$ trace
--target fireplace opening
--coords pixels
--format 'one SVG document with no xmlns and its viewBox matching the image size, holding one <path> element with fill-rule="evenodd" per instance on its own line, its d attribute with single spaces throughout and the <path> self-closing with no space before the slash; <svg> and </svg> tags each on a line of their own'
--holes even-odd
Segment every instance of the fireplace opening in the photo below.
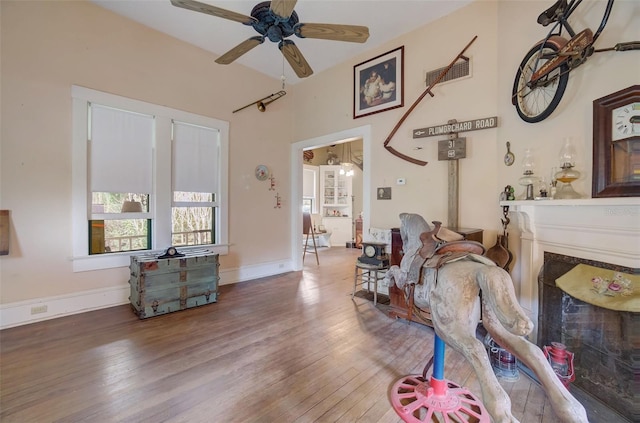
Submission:
<svg viewBox="0 0 640 423">
<path fill-rule="evenodd" d="M 565 345 L 567 350 L 574 353 L 574 362 L 575 380 L 571 385 L 570 390 L 577 388 L 632 422 L 640 422 L 640 313 L 628 311 L 613 310 L 591 304 L 576 298 L 559 288 L 555 281 L 581 263 L 598 268 L 634 275 L 640 274 L 640 269 L 635 269 L 553 253 L 545 252 L 543 266 L 538 276 L 539 302 L 538 333 L 537 345 L 542 348 L 558 341 Z"/>
</svg>

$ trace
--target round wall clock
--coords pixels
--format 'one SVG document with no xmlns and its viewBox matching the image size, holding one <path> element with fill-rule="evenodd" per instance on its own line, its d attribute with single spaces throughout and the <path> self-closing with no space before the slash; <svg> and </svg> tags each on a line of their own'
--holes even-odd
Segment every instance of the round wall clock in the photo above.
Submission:
<svg viewBox="0 0 640 423">
<path fill-rule="evenodd" d="M 640 135 L 640 102 L 629 102 L 629 103 L 617 108 L 612 111 L 612 141 L 616 141 L 630 137 Z"/>
<path fill-rule="evenodd" d="M 269 171 L 266 165 L 258 165 L 255 170 L 255 175 L 256 177 L 259 181 L 263 181 L 267 179 L 269 175 Z"/>
<path fill-rule="evenodd" d="M 625 197 L 640 196 L 640 85 L 634 85 L 595 100 L 593 104 L 593 164 L 592 197 Z"/>
</svg>

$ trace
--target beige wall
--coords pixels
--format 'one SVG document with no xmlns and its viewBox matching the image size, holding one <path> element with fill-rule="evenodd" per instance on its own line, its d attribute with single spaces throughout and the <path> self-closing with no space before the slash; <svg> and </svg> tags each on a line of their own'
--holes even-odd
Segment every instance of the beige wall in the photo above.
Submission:
<svg viewBox="0 0 640 423">
<path fill-rule="evenodd" d="M 437 160 L 437 138 L 412 139 L 412 129 L 444 123 L 453 118 L 461 120 L 497 115 L 497 80 L 494 74 L 497 57 L 496 50 L 497 2 L 479 2 L 367 54 L 329 70 L 308 81 L 302 83 L 296 93 L 296 112 L 294 137 L 299 140 L 320 136 L 326 133 L 371 124 L 373 136 L 371 190 L 372 201 L 370 225 L 377 228 L 399 227 L 398 215 L 402 212 L 418 212 L 428 219 L 447 221 L 447 162 Z M 467 134 L 467 159 L 460 160 L 460 223 L 468 227 L 488 227 L 496 214 L 495 172 L 486 170 L 487 161 L 495 169 L 496 141 L 496 130 L 485 130 Z M 352 118 L 353 65 L 361 62 L 404 45 L 404 107 L 356 119 Z M 426 88 L 424 81 L 425 72 L 447 65 L 476 34 L 478 38 L 467 53 L 472 59 L 474 77 L 434 88 L 435 98 L 425 98 L 408 117 L 389 143 L 396 150 L 429 163 L 424 167 L 412 164 L 390 154 L 383 146 L 385 140 L 400 118 Z M 392 186 L 392 201 L 376 200 L 375 188 Z M 406 177 L 406 185 L 396 185 L 395 180 Z M 300 97 L 314 101 L 297 101 Z M 484 183 L 478 184 L 480 174 Z M 429 6 L 425 2 L 425 14 Z"/>
<path fill-rule="evenodd" d="M 71 254 L 71 88 L 73 84 L 229 121 L 230 125 L 230 254 L 221 258 L 221 268 L 228 270 L 254 264 L 288 259 L 290 255 L 287 193 L 289 184 L 288 156 L 291 131 L 288 96 L 270 105 L 266 114 L 251 108 L 232 115 L 231 111 L 280 88 L 280 81 L 271 79 L 241 66 L 222 66 L 215 64 L 211 54 L 138 24 L 84 1 L 28 2 L 1 1 L 1 5 L 2 171 L 0 208 L 11 211 L 11 253 L 0 258 L 0 296 L 3 304 L 24 300 L 66 295 L 128 284 L 128 268 L 72 273 Z M 259 163 L 269 166 L 276 177 L 278 191 L 283 197 L 284 209 L 275 209 L 274 191 L 268 191 L 268 183 L 255 180 L 254 169 Z M 267 249 L 258 239 L 273 240 Z"/>
<path fill-rule="evenodd" d="M 467 138 L 467 158 L 460 160 L 460 226 L 484 228 L 486 245 L 494 245 L 496 232 L 501 231 L 502 210 L 498 205 L 499 194 L 507 184 L 514 186 L 518 195 L 524 190 L 517 183 L 522 174 L 521 162 L 526 148 L 532 148 L 539 174 L 548 178 L 556 162 L 563 137 L 572 136 L 579 155 L 577 169 L 584 175 L 573 185 L 589 198 L 591 190 L 592 100 L 640 82 L 640 52 L 601 53 L 594 56 L 584 65 L 571 74 L 566 92 L 557 110 L 543 122 L 529 125 L 520 119 L 510 101 L 511 91 L 516 70 L 526 52 L 548 31 L 536 23 L 537 15 L 552 3 L 543 1 L 505 1 L 478 1 L 450 15 L 302 83 L 296 91 L 294 138 L 298 141 L 369 124 L 373 134 L 371 227 L 389 227 L 398 226 L 398 213 L 417 212 L 429 219 L 447 221 L 447 163 L 437 161 L 437 137 L 413 140 L 411 130 L 446 123 L 450 118 L 461 121 L 498 115 L 498 128 L 460 134 Z M 357 119 L 352 119 L 353 66 L 400 46 L 405 47 L 405 107 Z M 433 98 L 425 97 L 400 128 L 390 143 L 396 150 L 429 163 L 423 167 L 411 164 L 392 155 L 384 149 L 383 143 L 396 123 L 425 89 L 423 82 L 424 72 L 447 65 L 476 34 L 477 39 L 466 53 L 472 60 L 472 78 L 435 86 Z M 613 46 L 616 42 L 640 39 L 640 1 L 618 0 L 598 43 L 600 47 Z M 576 29 L 586 23 L 595 28 L 599 24 L 605 2 L 585 1 L 573 18 Z M 376 201 L 374 189 L 379 186 L 393 186 L 393 201 Z M 510 141 L 517 160 L 512 167 L 503 165 L 506 141 Z M 394 186 L 397 177 L 406 177 L 407 185 Z M 429 6 L 425 1 L 425 14 Z"/>
<path fill-rule="evenodd" d="M 532 147 L 541 173 L 546 176 L 555 162 L 563 136 L 574 136 L 580 157 L 577 168 L 584 174 L 575 186 L 588 196 L 591 184 L 591 116 L 592 100 L 639 82 L 640 52 L 601 53 L 571 75 L 567 91 L 556 113 L 538 125 L 521 122 L 509 100 L 515 70 L 529 47 L 547 32 L 534 21 L 549 1 L 480 1 L 451 15 L 286 89 L 289 95 L 271 105 L 265 115 L 249 109 L 234 115 L 230 111 L 278 89 L 279 82 L 237 65 L 217 66 L 210 54 L 125 19 L 86 2 L 1 2 L 1 187 L 0 208 L 11 210 L 11 254 L 0 258 L 1 304 L 81 293 L 85 291 L 127 285 L 128 268 L 79 273 L 71 272 L 71 107 L 70 86 L 74 84 L 230 121 L 230 255 L 222 258 L 222 272 L 290 259 L 289 144 L 369 124 L 373 131 L 370 225 L 377 227 L 396 227 L 399 212 L 419 212 L 429 219 L 447 220 L 447 163 L 437 161 L 437 138 L 411 139 L 412 129 L 444 123 L 451 118 L 464 120 L 498 115 L 499 128 L 467 133 L 467 158 L 460 161 L 460 225 L 485 229 L 485 244 L 492 245 L 502 216 L 497 197 L 507 183 L 518 187 L 523 151 Z M 353 66 L 399 46 L 405 46 L 405 107 L 353 120 L 352 111 Z M 466 54 L 472 59 L 473 78 L 434 87 L 435 98 L 424 98 L 389 144 L 397 150 L 430 163 L 423 167 L 411 164 L 389 154 L 382 146 L 393 126 L 424 89 L 424 72 L 446 65 L 476 34 L 478 38 Z M 639 1 L 618 0 L 599 45 L 606 46 L 638 38 Z M 274 209 L 273 192 L 252 177 L 256 164 L 266 164 L 274 171 L 284 208 Z M 596 26 L 604 2 L 585 1 L 575 21 Z M 393 201 L 374 200 L 377 186 L 393 186 Z M 509 168 L 502 163 L 506 141 L 510 141 L 517 162 Z M 405 186 L 393 185 L 400 176 L 408 180 Z M 429 2 L 425 2 L 425 14 L 429 14 Z"/>
</svg>

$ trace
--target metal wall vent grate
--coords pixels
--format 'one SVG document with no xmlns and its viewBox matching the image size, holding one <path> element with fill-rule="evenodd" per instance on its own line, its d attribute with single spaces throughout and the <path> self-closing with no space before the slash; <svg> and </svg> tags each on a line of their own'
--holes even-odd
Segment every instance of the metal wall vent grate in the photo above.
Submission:
<svg viewBox="0 0 640 423">
<path fill-rule="evenodd" d="M 452 66 L 442 79 L 438 82 L 439 84 L 461 78 L 468 77 L 470 76 L 470 72 L 471 62 L 470 58 L 466 58 L 459 61 Z M 443 67 L 426 73 L 426 86 L 431 86 L 438 77 L 447 67 Z"/>
</svg>

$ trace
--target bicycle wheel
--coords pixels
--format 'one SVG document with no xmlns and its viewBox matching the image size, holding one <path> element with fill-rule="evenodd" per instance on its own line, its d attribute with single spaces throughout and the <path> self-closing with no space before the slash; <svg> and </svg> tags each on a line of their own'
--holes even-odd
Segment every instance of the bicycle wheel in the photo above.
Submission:
<svg viewBox="0 0 640 423">
<path fill-rule="evenodd" d="M 557 107 L 565 91 L 569 76 L 569 67 L 565 62 L 554 70 L 534 83 L 530 83 L 532 74 L 546 62 L 545 55 L 551 56 L 558 51 L 557 47 L 548 41 L 544 45 L 538 44 L 529 51 L 521 63 L 516 74 L 512 95 L 512 101 L 516 108 L 518 115 L 525 121 L 531 123 L 540 122 L 549 116 Z"/>
</svg>

